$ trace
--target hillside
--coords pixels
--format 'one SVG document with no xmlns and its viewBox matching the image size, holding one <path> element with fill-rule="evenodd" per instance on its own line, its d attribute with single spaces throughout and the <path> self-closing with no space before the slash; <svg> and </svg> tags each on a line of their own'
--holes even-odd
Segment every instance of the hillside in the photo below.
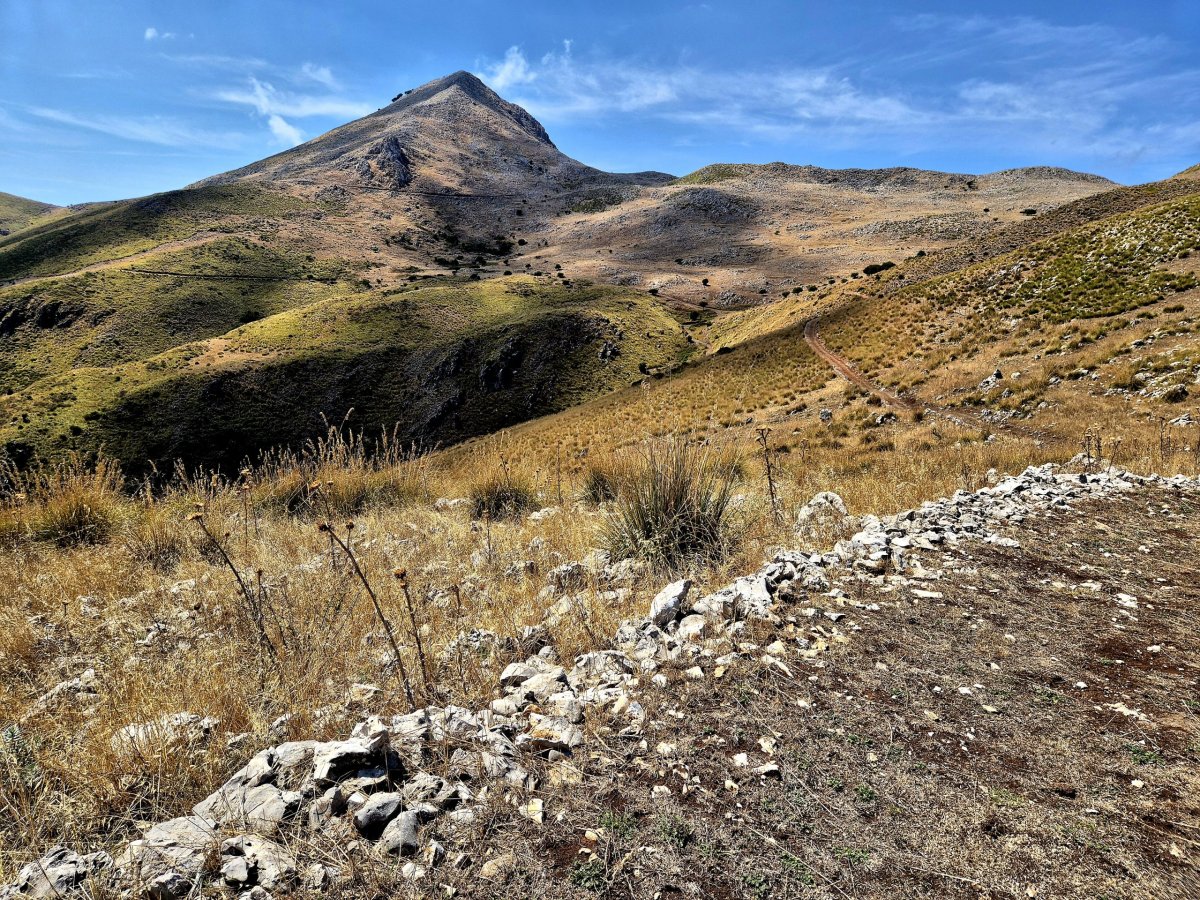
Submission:
<svg viewBox="0 0 1200 900">
<path fill-rule="evenodd" d="M 635 446 L 647 436 L 675 434 L 751 448 L 759 428 L 770 428 L 780 470 L 797 479 L 802 491 L 837 490 L 864 511 L 916 502 L 936 484 L 952 484 L 966 452 L 980 471 L 1072 457 L 1088 438 L 1106 454 L 1115 443 L 1129 459 L 1156 468 L 1194 444 L 1194 358 L 1200 312 L 1199 193 L 1193 181 L 1112 190 L 1062 206 L 1051 214 L 1007 226 L 980 240 L 906 260 L 874 276 L 841 279 L 756 309 L 691 321 L 687 328 L 706 350 L 673 375 L 513 429 L 500 440 L 484 439 L 445 452 L 449 470 L 474 456 L 485 460 L 499 448 L 542 463 L 562 446 L 572 458 Z M 813 347 L 818 341 L 857 375 L 852 383 Z"/>
<path fill-rule="evenodd" d="M 424 447 L 478 435 L 621 388 L 673 365 L 709 345 L 714 319 L 847 276 L 868 263 L 966 243 L 1051 214 L 1056 206 L 1110 186 L 1103 179 L 1049 168 L 970 176 L 906 169 L 842 172 L 799 166 L 714 166 L 679 180 L 657 173 L 618 175 L 599 171 L 562 155 L 536 120 L 461 71 L 407 92 L 379 111 L 275 156 L 177 191 L 129 201 L 85 206 L 0 239 L 0 389 L 8 392 L 2 439 L 17 460 L 106 446 L 134 470 L 182 456 L 190 463 L 232 465 L 275 442 L 300 442 L 353 410 L 359 428 L 398 429 L 405 439 Z M 515 282 L 530 300 L 519 313 L 493 321 L 481 295 L 505 294 Z M 505 356 L 513 381 L 492 389 L 485 370 Z M 320 339 L 299 331 L 320 322 Z M 558 303 L 576 304 L 564 320 Z"/>
<path fill-rule="evenodd" d="M 0 237 L 5 237 L 27 227 L 31 222 L 56 210 L 53 205 L 31 200 L 2 192 L 0 192 Z"/>
<path fill-rule="evenodd" d="M 116 362 L 148 348 L 146 343 L 131 348 L 114 335 L 119 314 L 104 317 L 104 332 L 76 347 L 59 344 L 56 352 L 76 355 L 67 372 L 41 378 L 1 400 L 7 424 L 0 431 L 9 454 L 21 461 L 65 447 L 104 447 L 135 472 L 141 459 L 166 464 L 181 457 L 193 464 L 232 467 L 254 448 L 300 443 L 352 412 L 354 427 L 389 431 L 406 446 L 450 443 L 564 408 L 631 383 L 645 371 L 675 364 L 689 349 L 678 321 L 644 295 L 617 288 L 559 284 L 525 275 L 482 282 L 467 281 L 331 296 L 322 288 L 281 295 L 269 281 L 263 289 L 228 293 L 214 286 L 196 313 L 197 291 L 179 290 L 178 297 L 194 334 L 222 334 Z M 132 319 L 121 333 L 144 343 L 153 339 L 145 321 Z M 207 317 L 221 312 L 227 320 L 214 327 Z M 173 275 L 157 300 L 168 299 Z M 95 279 L 100 290 L 118 279 Z M 239 320 L 258 320 L 224 331 Z"/>
<path fill-rule="evenodd" d="M 757 305 L 834 277 L 845 277 L 867 265 L 977 239 L 1008 224 L 1113 186 L 1105 179 L 1058 169 L 1026 169 L 976 176 L 908 169 L 833 170 L 776 163 L 767 165 L 713 165 L 663 186 L 643 188 L 635 195 L 600 195 L 572 206 L 562 220 L 543 228 L 546 252 L 572 256 L 572 267 L 591 277 L 653 288 L 678 304 L 724 308 Z"/>
<path fill-rule="evenodd" d="M 369 535 L 341 557 L 317 529 L 238 519 L 247 502 L 215 483 L 205 491 L 204 527 L 232 526 L 227 545 L 258 572 L 256 594 L 269 618 L 257 633 L 217 555 L 185 550 L 181 569 L 138 566 L 133 547 L 58 549 L 56 575 L 85 595 L 58 611 L 60 589 L 26 566 L 2 570 L 22 609 L 0 634 L 0 695 L 15 720 L 6 730 L 0 778 L 16 814 L 0 821 L 0 897 L 128 889 L 149 893 L 258 888 L 294 896 L 445 893 L 464 897 L 859 896 L 1190 898 L 1195 884 L 1197 712 L 1188 698 L 1197 686 L 1193 531 L 1200 504 L 1197 480 L 1045 466 L 882 519 L 834 514 L 823 525 L 843 541 L 802 539 L 733 583 L 664 579 L 601 556 L 555 565 L 565 522 L 604 515 L 581 505 L 551 506 L 524 520 L 469 527 L 453 506 L 375 509 L 334 536 Z M 353 560 L 366 585 L 384 585 L 397 554 L 422 568 L 397 576 L 414 616 L 394 657 L 338 560 Z M 462 588 L 457 577 L 442 548 L 459 540 L 476 547 Z M 36 664 L 15 678 L 18 659 Z"/>
<path fill-rule="evenodd" d="M 1197 891 L 1196 521 L 1200 505 L 1200 181 L 1186 175 L 1134 188 L 1048 166 L 976 176 L 918 170 L 715 164 L 686 176 L 606 174 L 564 156 L 537 121 L 462 72 L 401 94 L 389 106 L 289 151 L 174 192 L 54 213 L 0 240 L 0 897 L 325 896 L 863 898 L 1196 897 Z"/>
</svg>

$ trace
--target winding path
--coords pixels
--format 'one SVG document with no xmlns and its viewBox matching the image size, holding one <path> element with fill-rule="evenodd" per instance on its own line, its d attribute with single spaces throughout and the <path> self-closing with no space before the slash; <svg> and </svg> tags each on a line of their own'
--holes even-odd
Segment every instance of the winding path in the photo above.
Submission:
<svg viewBox="0 0 1200 900">
<path fill-rule="evenodd" d="M 885 404 L 897 410 L 910 412 L 920 410 L 964 427 L 976 427 L 986 430 L 1003 430 L 1015 435 L 1040 441 L 1048 437 L 1047 432 L 1007 421 L 995 421 L 974 410 L 962 409 L 952 409 L 922 402 L 913 398 L 903 396 L 873 381 L 844 357 L 831 350 L 819 334 L 820 315 L 812 315 L 805 323 L 803 333 L 805 341 L 813 352 L 850 383 L 881 398 Z"/>
<path fill-rule="evenodd" d="M 40 281 L 64 279 L 92 272 L 116 268 L 163 253 L 207 244 L 230 235 L 223 232 L 201 232 L 184 239 L 169 241 L 144 250 L 123 256 L 100 261 L 66 272 L 28 276 L 16 279 L 0 281 L 0 287 L 10 287 Z M 151 272 L 130 268 L 130 271 L 140 274 L 166 274 Z"/>
<path fill-rule="evenodd" d="M 848 360 L 829 349 L 819 334 L 819 316 L 814 315 L 805 322 L 803 335 L 807 344 L 815 353 L 848 381 L 860 388 L 878 396 L 888 405 L 896 409 L 910 411 L 923 408 L 922 404 L 910 398 L 904 397 L 870 380 L 865 374 L 854 368 Z"/>
</svg>

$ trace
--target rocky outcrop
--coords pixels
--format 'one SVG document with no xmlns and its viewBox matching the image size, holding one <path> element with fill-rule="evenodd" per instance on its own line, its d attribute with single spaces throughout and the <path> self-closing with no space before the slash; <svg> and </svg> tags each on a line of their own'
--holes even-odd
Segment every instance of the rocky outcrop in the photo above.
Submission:
<svg viewBox="0 0 1200 900">
<path fill-rule="evenodd" d="M 371 186 L 396 190 L 408 185 L 414 179 L 409 158 L 399 139 L 394 135 L 390 135 L 370 146 L 360 154 L 352 156 L 343 164 L 343 168 L 349 168 L 366 184 Z"/>
</svg>

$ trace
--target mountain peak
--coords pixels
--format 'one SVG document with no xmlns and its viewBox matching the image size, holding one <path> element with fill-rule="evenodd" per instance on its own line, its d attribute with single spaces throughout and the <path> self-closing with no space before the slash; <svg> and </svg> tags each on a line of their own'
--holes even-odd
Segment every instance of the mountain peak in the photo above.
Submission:
<svg viewBox="0 0 1200 900">
<path fill-rule="evenodd" d="M 431 81 L 396 96 L 391 104 L 383 109 L 380 113 L 391 113 L 423 103 L 447 91 L 456 89 L 472 101 L 511 121 L 536 140 L 554 146 L 543 126 L 523 108 L 507 101 L 486 85 L 479 77 L 465 70 L 460 70 Z"/>
</svg>

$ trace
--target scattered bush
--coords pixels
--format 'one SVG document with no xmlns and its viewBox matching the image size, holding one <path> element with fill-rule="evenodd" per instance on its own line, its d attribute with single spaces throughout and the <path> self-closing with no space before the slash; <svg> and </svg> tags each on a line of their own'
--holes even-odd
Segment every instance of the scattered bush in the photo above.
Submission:
<svg viewBox="0 0 1200 900">
<path fill-rule="evenodd" d="M 118 521 L 123 501 L 121 489 L 123 483 L 119 465 L 102 457 L 91 465 L 75 453 L 56 463 L 40 465 L 22 472 L 9 462 L 0 473 L 7 508 L 2 530 L 9 536 L 27 536 L 36 540 L 53 542 L 63 546 L 102 541 L 110 535 Z"/>
</svg>

